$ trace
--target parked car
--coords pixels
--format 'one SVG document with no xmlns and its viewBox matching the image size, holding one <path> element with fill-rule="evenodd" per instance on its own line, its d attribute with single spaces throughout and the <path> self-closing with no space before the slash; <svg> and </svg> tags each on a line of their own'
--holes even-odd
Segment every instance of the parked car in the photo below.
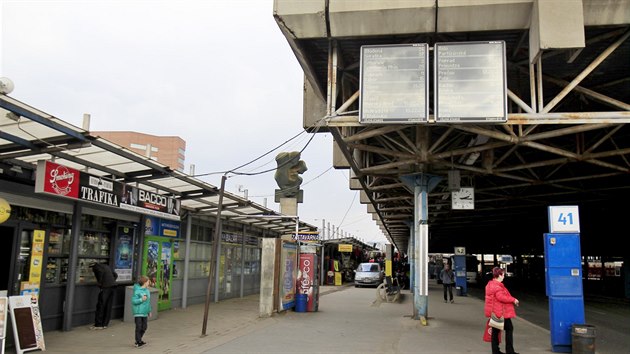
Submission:
<svg viewBox="0 0 630 354">
<path fill-rule="evenodd" d="M 355 287 L 366 286 L 377 286 L 381 284 L 384 279 L 384 271 L 381 267 L 379 263 L 360 263 L 355 272 L 354 281 Z"/>
</svg>

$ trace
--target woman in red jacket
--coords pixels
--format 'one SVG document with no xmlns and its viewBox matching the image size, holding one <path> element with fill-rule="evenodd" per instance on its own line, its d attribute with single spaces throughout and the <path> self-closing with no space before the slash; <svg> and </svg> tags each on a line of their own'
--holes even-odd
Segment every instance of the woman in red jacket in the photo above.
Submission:
<svg viewBox="0 0 630 354">
<path fill-rule="evenodd" d="M 516 313 L 514 307 L 519 305 L 519 300 L 513 297 L 502 282 L 504 278 L 504 270 L 498 267 L 494 267 L 492 272 L 494 278 L 487 283 L 485 290 L 485 303 L 484 310 L 485 316 L 489 318 L 493 312 L 498 317 L 504 317 L 505 342 L 506 348 L 506 353 L 511 354 L 519 354 L 514 351 L 513 342 L 513 326 L 511 318 L 516 317 Z M 499 339 L 500 331 L 493 328 L 492 333 L 491 347 L 493 354 L 503 354 L 499 348 Z"/>
</svg>

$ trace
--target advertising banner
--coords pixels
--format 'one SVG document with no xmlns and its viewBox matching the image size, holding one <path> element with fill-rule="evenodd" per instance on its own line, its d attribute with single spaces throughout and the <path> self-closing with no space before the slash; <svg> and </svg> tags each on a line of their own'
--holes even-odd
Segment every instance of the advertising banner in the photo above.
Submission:
<svg viewBox="0 0 630 354">
<path fill-rule="evenodd" d="M 40 349 L 46 351 L 40 313 L 36 300 L 29 295 L 21 295 L 19 296 L 13 296 L 9 297 L 8 307 L 11 314 L 12 324 L 16 349 L 17 353 L 23 353 L 24 351 Z"/>
<path fill-rule="evenodd" d="M 43 258 L 43 252 L 45 240 L 45 230 L 34 230 L 31 251 L 31 258 L 29 276 L 28 281 L 21 282 L 20 293 L 22 295 L 30 294 L 35 297 L 38 297 L 41 277 Z"/>
<path fill-rule="evenodd" d="M 318 303 L 317 275 L 317 255 L 310 253 L 301 253 L 299 259 L 299 264 L 297 284 L 297 289 L 298 293 L 308 295 L 306 311 L 310 312 L 317 311 Z"/>
<path fill-rule="evenodd" d="M 180 200 L 176 199 L 156 193 L 139 189 L 135 187 L 126 185 L 124 189 L 120 193 L 125 197 L 121 198 L 120 208 L 127 210 L 135 211 L 141 213 L 173 220 L 179 220 L 179 216 L 181 205 Z"/>
<path fill-rule="evenodd" d="M 115 250 L 115 270 L 118 275 L 117 282 L 124 282 L 132 280 L 133 260 L 133 229 L 128 227 L 119 227 Z"/>
<path fill-rule="evenodd" d="M 280 276 L 281 281 L 280 288 L 280 307 L 282 310 L 286 310 L 295 306 L 296 275 L 297 265 L 296 263 L 297 259 L 297 245 L 294 243 L 282 242 L 281 255 L 281 272 Z"/>
<path fill-rule="evenodd" d="M 158 236 L 173 237 L 177 238 L 179 236 L 180 224 L 179 222 L 168 220 L 164 220 L 158 217 L 148 216 L 145 221 L 145 235 L 150 236 Z"/>
<path fill-rule="evenodd" d="M 67 198 L 80 200 L 102 205 L 105 205 L 172 220 L 178 220 L 181 206 L 180 200 L 167 196 L 144 190 L 119 182 L 92 175 L 61 165 L 49 161 L 39 160 L 37 168 L 35 193 L 44 193 Z"/>
</svg>

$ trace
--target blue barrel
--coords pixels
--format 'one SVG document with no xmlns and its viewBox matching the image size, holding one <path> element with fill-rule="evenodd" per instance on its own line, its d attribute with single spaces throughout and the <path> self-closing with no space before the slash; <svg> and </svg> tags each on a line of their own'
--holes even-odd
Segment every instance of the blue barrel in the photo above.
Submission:
<svg viewBox="0 0 630 354">
<path fill-rule="evenodd" d="M 296 300 L 295 311 L 298 312 L 306 312 L 307 306 L 308 295 L 306 294 L 296 294 L 295 296 Z"/>
</svg>

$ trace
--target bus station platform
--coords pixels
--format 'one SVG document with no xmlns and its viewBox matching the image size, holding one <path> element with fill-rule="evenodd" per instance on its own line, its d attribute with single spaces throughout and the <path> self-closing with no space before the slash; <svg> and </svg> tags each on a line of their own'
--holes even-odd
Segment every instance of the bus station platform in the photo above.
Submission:
<svg viewBox="0 0 630 354">
<path fill-rule="evenodd" d="M 183 309 L 173 309 L 161 312 L 156 320 L 150 321 L 144 339 L 148 344 L 141 348 L 134 348 L 134 323 L 115 318 L 105 330 L 90 330 L 88 326 L 79 326 L 68 332 L 56 331 L 44 333 L 46 353 L 136 353 L 140 351 L 155 353 L 419 353 L 491 353 L 490 344 L 482 340 L 485 324 L 482 299 L 471 296 L 455 296 L 455 303 L 443 303 L 442 286 L 431 281 L 429 292 L 428 318 L 427 326 L 412 318 L 413 302 L 409 290 L 403 290 L 398 301 L 394 303 L 383 302 L 377 298 L 375 288 L 356 288 L 352 285 L 320 287 L 319 307 L 317 312 L 302 312 L 286 311 L 267 318 L 259 317 L 259 296 L 255 295 L 210 303 L 206 336 L 201 336 L 205 304 L 196 304 Z M 519 353 L 551 353 L 550 331 L 520 318 L 513 319 L 515 348 Z M 522 302 L 519 309 L 528 307 L 527 302 Z M 15 348 L 7 348 L 7 353 L 15 353 Z"/>
</svg>

